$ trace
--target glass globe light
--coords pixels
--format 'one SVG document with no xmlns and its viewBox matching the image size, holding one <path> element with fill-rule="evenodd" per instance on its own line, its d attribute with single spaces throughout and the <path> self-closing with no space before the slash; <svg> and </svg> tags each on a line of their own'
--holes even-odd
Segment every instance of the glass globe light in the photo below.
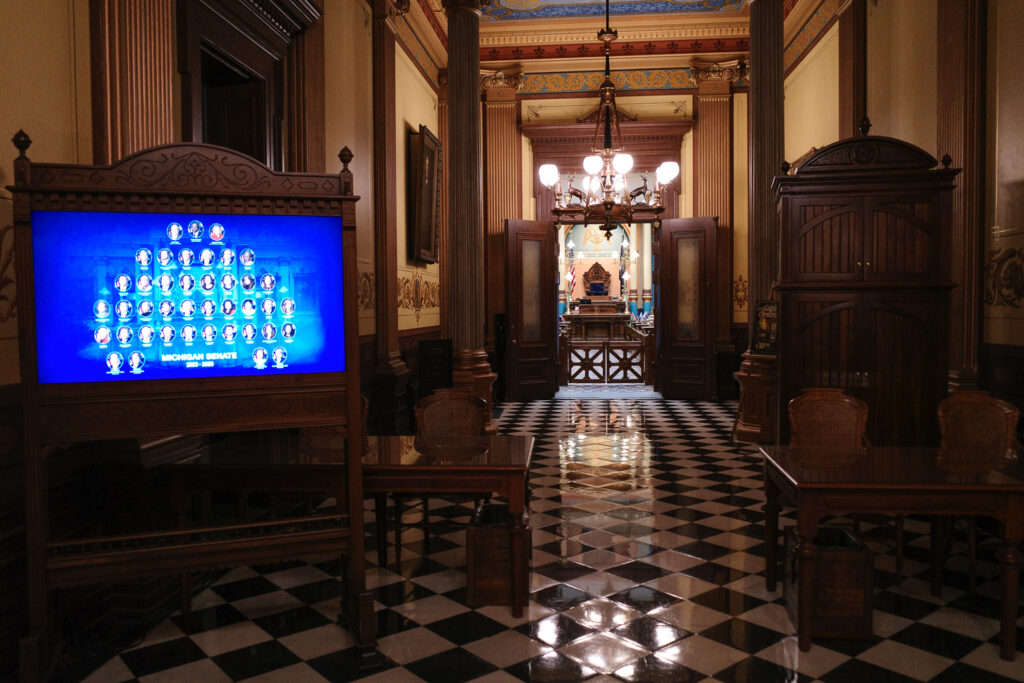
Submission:
<svg viewBox="0 0 1024 683">
<path fill-rule="evenodd" d="M 570 238 L 567 243 L 567 246 L 570 250 L 575 248 L 575 245 L 572 239 Z"/>
<path fill-rule="evenodd" d="M 559 173 L 556 165 L 548 163 L 540 166 L 539 171 L 539 178 L 541 183 L 546 187 L 550 188 L 555 185 L 559 178 Z"/>
<path fill-rule="evenodd" d="M 598 174 L 603 169 L 603 163 L 601 157 L 596 155 L 590 155 L 592 156 L 585 157 L 583 161 L 583 166 L 586 173 L 591 176 Z"/>
<path fill-rule="evenodd" d="M 630 275 L 628 272 L 624 272 L 622 277 L 624 278 L 622 279 L 627 281 L 630 279 Z"/>
<path fill-rule="evenodd" d="M 656 172 L 656 177 L 659 184 L 666 185 L 676 178 L 679 173 L 679 165 L 675 162 L 668 161 L 662 163 L 658 168 Z"/>
<path fill-rule="evenodd" d="M 619 153 L 613 158 L 612 165 L 616 172 L 622 174 L 628 173 L 633 168 L 633 159 L 631 155 L 623 153 Z"/>
</svg>

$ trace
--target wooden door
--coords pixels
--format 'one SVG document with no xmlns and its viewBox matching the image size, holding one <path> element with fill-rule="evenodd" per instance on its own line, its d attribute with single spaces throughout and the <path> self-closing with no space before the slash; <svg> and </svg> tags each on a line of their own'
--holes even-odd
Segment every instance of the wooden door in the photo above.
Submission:
<svg viewBox="0 0 1024 683">
<path fill-rule="evenodd" d="M 716 395 L 714 359 L 715 332 L 713 323 L 715 312 L 713 289 L 715 278 L 715 235 L 718 219 L 702 217 L 663 220 L 660 231 L 659 280 L 656 297 L 657 372 L 663 397 L 667 399 L 710 399 Z"/>
<path fill-rule="evenodd" d="M 508 334 L 506 376 L 506 400 L 523 401 L 552 398 L 558 388 L 557 311 L 558 285 L 556 233 L 552 221 L 505 220 L 507 246 L 507 272 L 506 308 L 508 319 Z"/>
</svg>

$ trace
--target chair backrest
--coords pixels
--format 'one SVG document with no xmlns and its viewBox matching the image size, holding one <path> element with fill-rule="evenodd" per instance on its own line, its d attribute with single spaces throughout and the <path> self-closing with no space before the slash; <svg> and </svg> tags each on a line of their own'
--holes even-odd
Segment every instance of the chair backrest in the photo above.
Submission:
<svg viewBox="0 0 1024 683">
<path fill-rule="evenodd" d="M 438 389 L 435 393 L 417 402 L 415 412 L 417 426 L 416 441 L 417 448 L 422 451 L 449 451 L 456 452 L 462 449 L 479 449 L 482 445 L 486 447 L 487 439 L 483 432 L 488 420 L 487 404 L 484 400 L 469 392 L 455 389 Z"/>
<path fill-rule="evenodd" d="M 1017 444 L 1015 435 L 1019 416 L 1019 410 L 1010 403 L 993 397 L 983 391 L 962 390 L 954 392 L 939 404 L 938 414 L 941 436 L 939 462 L 948 468 L 965 471 L 985 471 L 995 468 L 1016 457 Z"/>
<path fill-rule="evenodd" d="M 863 450 L 867 442 L 865 435 L 868 408 L 866 404 L 836 388 L 809 388 L 789 402 L 788 411 L 791 429 L 790 446 L 855 451 Z"/>
</svg>

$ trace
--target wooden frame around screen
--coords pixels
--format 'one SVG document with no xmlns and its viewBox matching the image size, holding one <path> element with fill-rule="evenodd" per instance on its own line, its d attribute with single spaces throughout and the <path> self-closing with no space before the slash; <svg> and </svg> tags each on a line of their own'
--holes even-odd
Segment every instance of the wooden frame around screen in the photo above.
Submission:
<svg viewBox="0 0 1024 683">
<path fill-rule="evenodd" d="M 146 150 L 108 166 L 33 163 L 25 154 L 32 141 L 21 130 L 13 139 L 21 155 L 14 161 L 13 206 L 25 466 L 27 591 L 29 608 L 29 633 L 20 642 L 21 670 L 45 678 L 59 642 L 52 624 L 48 593 L 52 587 L 157 573 L 175 573 L 291 556 L 310 547 L 303 539 L 348 551 L 344 571 L 348 623 L 365 657 L 372 656 L 376 638 L 372 593 L 366 592 L 362 516 L 362 409 L 359 382 L 355 201 L 349 149 L 340 152 L 343 168 L 339 174 L 275 173 L 254 159 L 225 148 L 202 144 L 171 144 Z M 39 210 L 341 217 L 343 280 L 339 285 L 344 302 L 346 371 L 285 376 L 155 380 L 131 383 L 38 384 L 32 225 L 32 212 Z M 112 539 L 97 537 L 80 540 L 70 561 L 61 545 L 50 540 L 47 462 L 47 445 L 84 441 L 298 427 L 339 427 L 345 434 L 344 455 L 338 454 L 346 483 L 347 505 L 337 513 L 348 521 L 339 531 L 279 532 L 242 542 L 236 539 L 216 545 L 204 536 L 155 531 Z M 252 405 L 273 402 L 277 409 L 262 412 L 260 422 L 252 420 Z"/>
</svg>

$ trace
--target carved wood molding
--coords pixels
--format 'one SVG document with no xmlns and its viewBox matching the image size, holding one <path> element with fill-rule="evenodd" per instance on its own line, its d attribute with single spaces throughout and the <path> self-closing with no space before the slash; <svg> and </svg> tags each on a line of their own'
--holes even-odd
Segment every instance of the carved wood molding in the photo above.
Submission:
<svg viewBox="0 0 1024 683">
<path fill-rule="evenodd" d="M 293 198 L 306 196 L 322 198 L 326 195 L 342 195 L 342 182 L 340 176 L 323 174 L 287 174 L 271 171 L 255 159 L 219 146 L 196 143 L 187 145 L 164 145 L 135 154 L 107 167 L 98 167 L 61 164 L 33 163 L 21 189 L 38 191 L 103 193 L 104 189 L 121 193 L 136 191 L 150 193 L 155 192 L 237 194 L 275 196 Z"/>
<path fill-rule="evenodd" d="M 911 144 L 897 139 L 879 136 L 864 136 L 856 138 L 846 139 L 822 148 L 809 156 L 795 169 L 795 173 L 800 174 L 820 172 L 832 172 L 855 169 L 892 170 L 927 170 L 935 167 L 937 162 L 930 154 Z"/>
<path fill-rule="evenodd" d="M 13 225 L 8 224 L 0 228 L 0 323 L 9 321 L 17 316 L 17 304 L 15 292 L 14 267 L 14 232 Z"/>
</svg>

